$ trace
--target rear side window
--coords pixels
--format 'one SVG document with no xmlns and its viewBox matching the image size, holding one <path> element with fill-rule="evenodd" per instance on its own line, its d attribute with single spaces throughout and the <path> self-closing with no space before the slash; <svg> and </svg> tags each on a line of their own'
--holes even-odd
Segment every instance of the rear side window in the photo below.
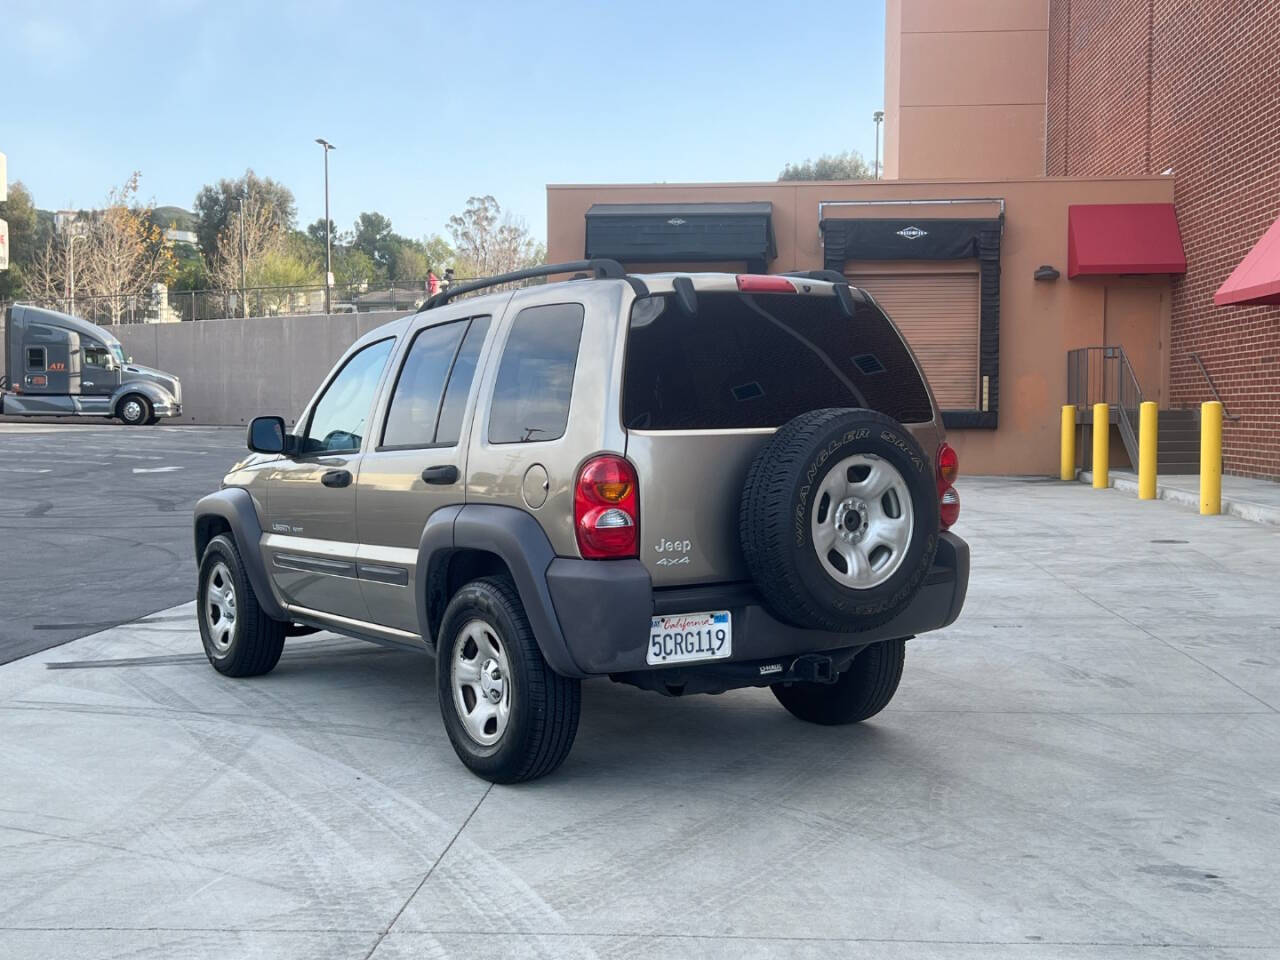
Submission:
<svg viewBox="0 0 1280 960">
<path fill-rule="evenodd" d="M 774 428 L 805 412 L 826 407 L 862 407 L 880 411 L 903 423 L 930 421 L 933 410 L 926 387 L 904 343 L 878 307 L 858 303 L 854 318 L 845 317 L 835 297 L 776 294 L 698 293 L 696 316 L 684 316 L 669 296 L 637 301 L 628 335 L 623 392 L 623 421 L 626 428 L 656 430 Z"/>
<path fill-rule="evenodd" d="M 489 442 L 494 444 L 548 441 L 562 437 L 566 428 L 584 314 L 582 304 L 556 304 L 524 308 L 515 318 L 498 371 L 488 432 Z"/>
<path fill-rule="evenodd" d="M 382 438 L 382 447 L 420 447 L 433 445 L 440 405 L 448 375 L 467 325 L 464 320 L 423 328 L 414 336 L 394 388 Z"/>
</svg>

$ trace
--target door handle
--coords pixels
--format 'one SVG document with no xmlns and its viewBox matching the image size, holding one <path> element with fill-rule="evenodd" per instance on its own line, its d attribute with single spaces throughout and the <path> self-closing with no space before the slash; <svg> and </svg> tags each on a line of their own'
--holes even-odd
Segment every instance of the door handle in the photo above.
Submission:
<svg viewBox="0 0 1280 960">
<path fill-rule="evenodd" d="M 349 486 L 353 477 L 350 472 L 346 470 L 330 470 L 323 474 L 321 478 L 322 484 L 328 487 L 336 488 L 340 488 Z"/>
<path fill-rule="evenodd" d="M 459 478 L 459 470 L 454 464 L 430 466 L 423 470 L 421 476 L 425 483 L 440 485 L 447 485 L 456 483 Z"/>
</svg>

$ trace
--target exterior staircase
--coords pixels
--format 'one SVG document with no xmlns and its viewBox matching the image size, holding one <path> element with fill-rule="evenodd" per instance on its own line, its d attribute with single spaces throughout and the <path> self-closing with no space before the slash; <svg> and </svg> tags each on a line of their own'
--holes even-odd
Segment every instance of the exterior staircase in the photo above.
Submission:
<svg viewBox="0 0 1280 960">
<path fill-rule="evenodd" d="M 1161 409 L 1158 416 L 1157 472 L 1166 475 L 1190 475 L 1199 473 L 1200 459 L 1200 432 L 1198 412 L 1193 409 Z M 1136 451 L 1131 451 L 1130 456 L 1136 460 Z"/>
<path fill-rule="evenodd" d="M 1108 403 L 1111 423 L 1117 425 L 1121 438 L 1135 471 L 1138 463 L 1139 410 L 1143 399 L 1141 388 L 1122 346 L 1102 346 L 1076 349 L 1068 352 L 1068 403 L 1077 406 L 1077 423 L 1091 423 L 1093 403 Z M 1157 472 L 1164 475 L 1191 475 L 1199 473 L 1200 451 L 1199 411 L 1192 409 L 1161 409 L 1158 417 Z"/>
</svg>

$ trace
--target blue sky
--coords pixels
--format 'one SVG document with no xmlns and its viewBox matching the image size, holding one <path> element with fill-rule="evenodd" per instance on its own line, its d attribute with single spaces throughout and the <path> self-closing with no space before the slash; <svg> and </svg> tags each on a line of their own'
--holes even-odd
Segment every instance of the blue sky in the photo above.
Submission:
<svg viewBox="0 0 1280 960">
<path fill-rule="evenodd" d="M 546 183 L 772 180 L 786 162 L 852 148 L 871 158 L 874 134 L 871 113 L 882 106 L 884 1 L 760 3 L 756 2 L 484 3 L 185 0 L 68 3 L 55 0 L 6 0 L 0 13 L 7 92 L 0 108 L 0 151 L 8 155 L 9 179 L 25 181 L 41 208 L 94 207 L 135 169 L 142 171 L 143 197 L 189 208 L 200 185 L 251 169 L 287 184 L 297 196 L 300 226 L 323 214 L 322 158 L 317 135 L 338 145 L 330 159 L 333 220 L 344 230 L 363 209 L 386 213 L 399 233 L 417 237 L 439 231 L 471 194 L 490 193 L 543 237 Z"/>
</svg>

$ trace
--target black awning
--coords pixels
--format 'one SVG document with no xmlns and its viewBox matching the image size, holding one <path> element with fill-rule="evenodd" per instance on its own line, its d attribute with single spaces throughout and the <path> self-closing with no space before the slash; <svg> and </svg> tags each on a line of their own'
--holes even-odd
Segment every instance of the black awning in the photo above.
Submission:
<svg viewBox="0 0 1280 960">
<path fill-rule="evenodd" d="M 826 268 L 842 271 L 847 260 L 936 260 L 978 258 L 992 233 L 999 240 L 1000 220 L 948 219 L 849 219 L 823 219 L 819 224 L 823 235 Z"/>
<path fill-rule="evenodd" d="M 604 257 L 632 263 L 703 262 L 744 260 L 762 270 L 777 253 L 772 221 L 772 204 L 768 202 L 735 203 L 595 204 L 586 213 L 586 257 Z"/>
</svg>

